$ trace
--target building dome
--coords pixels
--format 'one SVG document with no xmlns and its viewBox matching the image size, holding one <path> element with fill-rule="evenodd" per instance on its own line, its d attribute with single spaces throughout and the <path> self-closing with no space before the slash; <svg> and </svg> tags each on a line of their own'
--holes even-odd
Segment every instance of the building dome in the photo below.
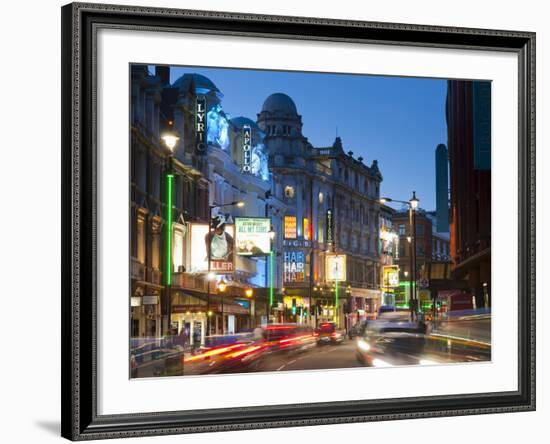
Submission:
<svg viewBox="0 0 550 444">
<path fill-rule="evenodd" d="M 267 112 L 284 114 L 297 116 L 297 109 L 295 104 L 293 100 L 287 95 L 283 93 L 276 93 L 269 96 L 265 101 L 263 105 L 262 110 Z"/>
<path fill-rule="evenodd" d="M 205 76 L 195 73 L 190 74 L 185 74 L 177 79 L 172 86 L 181 89 L 186 89 L 192 77 L 195 86 L 195 90 L 200 93 L 215 92 L 220 92 L 216 86 L 210 79 Z"/>
</svg>

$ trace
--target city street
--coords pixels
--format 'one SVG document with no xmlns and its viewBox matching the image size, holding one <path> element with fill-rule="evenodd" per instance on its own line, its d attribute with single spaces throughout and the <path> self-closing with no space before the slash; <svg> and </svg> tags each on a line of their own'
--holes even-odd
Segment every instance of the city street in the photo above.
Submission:
<svg viewBox="0 0 550 444">
<path fill-rule="evenodd" d="M 133 377 L 173 376 L 252 372 L 275 372 L 279 371 L 351 368 L 367 366 L 380 367 L 408 365 L 431 365 L 464 362 L 491 361 L 490 326 L 490 314 L 483 313 L 474 315 L 460 316 L 438 322 L 436 326 L 401 320 L 381 320 L 368 322 L 365 332 L 352 339 L 335 330 L 336 335 L 330 335 L 330 341 L 322 341 L 322 329 L 313 330 L 294 324 L 273 324 L 262 327 L 262 337 L 253 337 L 250 333 L 217 337 L 215 345 L 194 350 L 165 342 L 142 344 L 140 349 L 134 349 Z"/>
<path fill-rule="evenodd" d="M 357 361 L 355 350 L 355 341 L 345 340 L 342 344 L 338 345 L 330 346 L 313 347 L 307 350 L 297 354 L 283 355 L 274 356 L 265 362 L 261 367 L 261 371 L 315 370 L 320 369 L 347 368 L 359 367 L 363 365 Z"/>
</svg>

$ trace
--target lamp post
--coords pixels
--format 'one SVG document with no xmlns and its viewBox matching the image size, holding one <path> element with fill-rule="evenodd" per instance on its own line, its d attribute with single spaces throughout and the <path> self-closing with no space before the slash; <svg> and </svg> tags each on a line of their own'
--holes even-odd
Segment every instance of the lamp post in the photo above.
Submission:
<svg viewBox="0 0 550 444">
<path fill-rule="evenodd" d="M 213 280 L 214 276 L 211 270 L 212 247 L 211 247 L 213 235 L 212 234 L 212 213 L 213 209 L 231 206 L 244 207 L 244 201 L 234 201 L 229 203 L 209 205 L 208 222 L 209 226 L 208 233 L 207 256 L 207 306 L 206 333 L 209 337 L 210 333 L 210 318 L 212 314 L 210 310 L 210 281 Z"/>
<path fill-rule="evenodd" d="M 269 266 L 269 299 L 266 311 L 267 320 L 266 318 L 266 324 L 269 324 L 274 300 L 274 261 L 276 256 L 274 250 L 274 240 L 276 236 L 276 233 L 271 226 L 269 233 L 270 241 Z"/>
<path fill-rule="evenodd" d="M 225 330 L 224 311 L 224 292 L 226 291 L 227 285 L 224 279 L 222 278 L 218 284 L 218 292 L 221 296 L 221 313 L 222 327 L 221 331 L 223 336 L 225 334 Z"/>
<path fill-rule="evenodd" d="M 253 312 L 252 308 L 253 300 L 253 295 L 254 293 L 252 288 L 249 288 L 245 289 L 245 296 L 249 299 L 250 309 L 249 307 L 250 324 L 250 328 L 252 328 L 253 324 Z"/>
<path fill-rule="evenodd" d="M 393 202 L 398 202 L 407 205 L 409 209 L 409 217 L 410 235 L 406 237 L 410 245 L 411 270 L 410 277 L 410 283 L 411 299 L 412 303 L 410 304 L 411 316 L 412 319 L 416 315 L 420 305 L 418 299 L 416 285 L 417 274 L 416 243 L 416 211 L 418 207 L 419 201 L 414 190 L 412 196 L 408 201 L 398 200 L 386 197 L 380 199 L 380 203 Z"/>
<path fill-rule="evenodd" d="M 416 197 L 415 191 L 413 191 L 413 195 L 409 202 L 411 211 L 412 225 L 412 232 L 413 240 L 412 244 L 413 250 L 413 261 L 414 267 L 413 271 L 414 275 L 414 292 L 415 304 L 416 315 L 417 317 L 420 309 L 420 304 L 418 298 L 417 286 L 416 284 L 418 279 L 417 274 L 417 248 L 416 244 L 417 240 L 416 229 L 416 212 L 418 205 L 419 201 Z"/>
<path fill-rule="evenodd" d="M 161 137 L 164 143 L 169 150 L 165 179 L 165 191 L 166 195 L 165 218 L 165 266 L 164 275 L 166 318 L 164 331 L 166 336 L 170 333 L 171 325 L 171 290 L 173 266 L 172 241 L 172 233 L 173 191 L 174 185 L 173 162 L 174 151 L 180 138 L 171 132 L 166 132 Z"/>
</svg>

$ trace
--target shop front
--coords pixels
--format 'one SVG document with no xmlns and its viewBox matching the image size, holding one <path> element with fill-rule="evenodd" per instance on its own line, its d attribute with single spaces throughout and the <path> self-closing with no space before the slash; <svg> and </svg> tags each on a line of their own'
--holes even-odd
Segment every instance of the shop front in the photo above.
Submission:
<svg viewBox="0 0 550 444">
<path fill-rule="evenodd" d="M 346 328 L 349 329 L 359 322 L 369 319 L 375 319 L 377 315 L 379 307 L 382 305 L 382 292 L 379 290 L 359 288 L 352 287 L 350 291 L 349 312 L 347 316 Z"/>
<path fill-rule="evenodd" d="M 199 305 L 194 306 L 190 305 L 185 306 L 173 306 L 171 318 L 171 324 L 177 329 L 178 335 L 184 335 L 185 340 L 185 344 L 194 347 L 205 344 L 207 314 L 203 306 Z"/>
<path fill-rule="evenodd" d="M 285 322 L 304 324 L 307 324 L 311 316 L 309 297 L 304 296 L 302 291 L 297 289 L 289 290 L 291 294 L 283 295 L 283 306 Z"/>
<path fill-rule="evenodd" d="M 161 299 L 161 287 L 144 285 L 137 284 L 130 298 L 131 317 L 130 326 L 130 336 L 134 338 L 137 337 L 160 337 L 162 324 L 161 307 L 160 303 Z"/>
</svg>

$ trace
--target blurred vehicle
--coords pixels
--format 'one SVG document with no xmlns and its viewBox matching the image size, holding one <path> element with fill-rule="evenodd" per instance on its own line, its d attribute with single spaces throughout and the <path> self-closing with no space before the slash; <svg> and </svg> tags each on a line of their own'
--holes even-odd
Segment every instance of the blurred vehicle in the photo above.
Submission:
<svg viewBox="0 0 550 444">
<path fill-rule="evenodd" d="M 378 312 L 378 316 L 379 316 L 384 313 L 391 312 L 395 312 L 397 311 L 397 307 L 392 305 L 382 305 L 381 307 L 380 305 Z"/>
<path fill-rule="evenodd" d="M 368 366 L 412 365 L 421 363 L 425 344 L 425 323 L 411 320 L 409 311 L 389 311 L 381 314 L 376 321 L 368 321 L 362 335 L 357 337 L 356 346 L 356 356 L 359 362 Z"/>
<path fill-rule="evenodd" d="M 337 328 L 335 322 L 322 322 L 319 326 L 315 331 L 315 336 L 317 345 L 332 344 L 341 344 L 345 337 L 345 331 Z"/>
<path fill-rule="evenodd" d="M 349 330 L 348 335 L 350 339 L 352 339 L 363 334 L 365 328 L 368 321 L 367 320 L 363 320 L 358 322 Z"/>
<path fill-rule="evenodd" d="M 304 350 L 315 344 L 314 332 L 312 327 L 300 324 L 285 323 L 287 324 L 270 324 L 262 328 L 262 338 L 268 345 L 269 343 L 270 352 L 279 351 L 291 351 Z"/>
<path fill-rule="evenodd" d="M 198 353 L 185 358 L 185 374 L 237 373 L 259 371 L 264 359 L 268 359 L 272 355 L 277 353 L 300 352 L 316 345 L 312 327 L 296 324 L 270 324 L 249 331 L 232 335 L 219 336 L 205 340 L 209 347 L 202 347 Z"/>
</svg>

